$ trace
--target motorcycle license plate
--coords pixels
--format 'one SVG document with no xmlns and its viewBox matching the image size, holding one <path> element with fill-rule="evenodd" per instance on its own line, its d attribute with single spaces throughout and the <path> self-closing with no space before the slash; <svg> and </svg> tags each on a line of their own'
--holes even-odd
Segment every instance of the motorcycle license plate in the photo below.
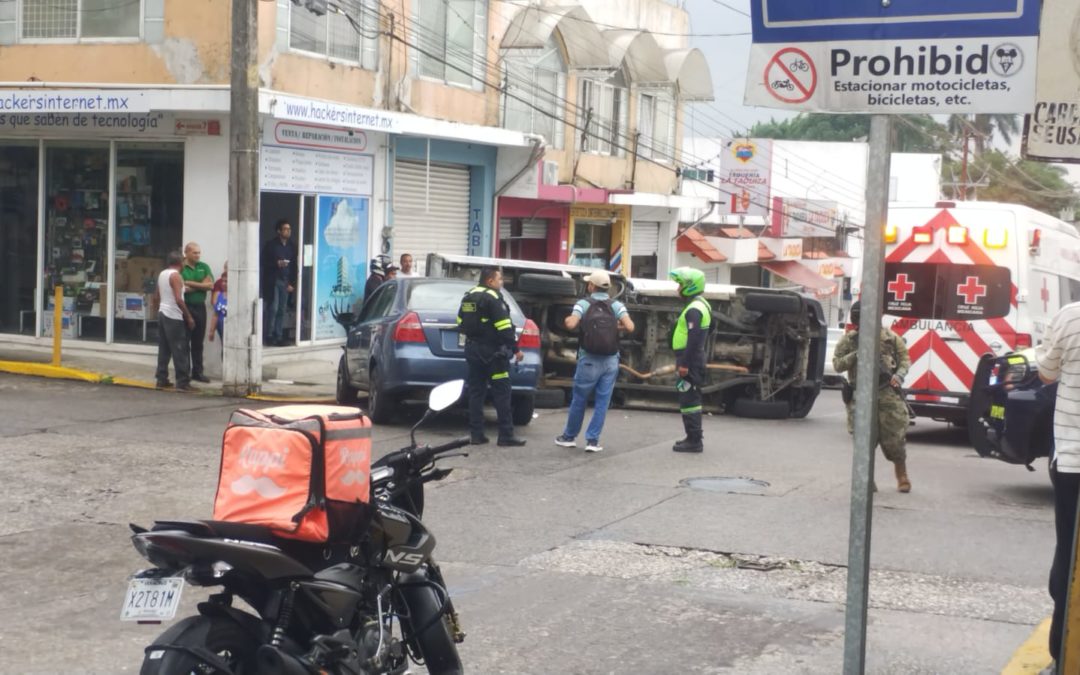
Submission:
<svg viewBox="0 0 1080 675">
<path fill-rule="evenodd" d="M 170 620 L 175 616 L 180 603 L 184 582 L 181 577 L 167 577 L 163 578 L 134 578 L 130 580 L 122 608 L 121 621 L 155 621 Z"/>
<path fill-rule="evenodd" d="M 466 335 L 462 333 L 459 333 L 458 336 L 457 343 L 458 341 L 458 346 L 463 348 L 465 346 L 466 342 Z"/>
</svg>

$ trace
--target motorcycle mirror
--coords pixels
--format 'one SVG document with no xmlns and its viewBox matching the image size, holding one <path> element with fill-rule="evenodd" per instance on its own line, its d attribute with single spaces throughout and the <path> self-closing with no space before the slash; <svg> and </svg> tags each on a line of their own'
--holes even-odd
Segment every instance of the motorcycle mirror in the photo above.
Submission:
<svg viewBox="0 0 1080 675">
<path fill-rule="evenodd" d="M 460 379 L 446 382 L 435 387 L 431 392 L 429 396 L 429 409 L 435 412 L 439 412 L 448 408 L 458 401 L 462 394 L 464 386 L 464 380 Z"/>
</svg>

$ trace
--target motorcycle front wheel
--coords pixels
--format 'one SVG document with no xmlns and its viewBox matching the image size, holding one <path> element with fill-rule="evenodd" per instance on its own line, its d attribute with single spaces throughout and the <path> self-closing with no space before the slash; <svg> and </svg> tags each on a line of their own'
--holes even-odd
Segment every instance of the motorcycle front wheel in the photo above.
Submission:
<svg viewBox="0 0 1080 675">
<path fill-rule="evenodd" d="M 256 651 L 259 646 L 248 631 L 234 621 L 225 617 L 193 616 L 182 620 L 161 634 L 147 650 L 139 675 L 187 675 L 191 673 L 222 673 L 217 663 L 227 665 L 228 671 L 237 675 L 255 675 L 257 671 Z"/>
<path fill-rule="evenodd" d="M 401 591 L 409 610 L 409 636 L 422 655 L 426 666 L 430 675 L 460 675 L 464 672 L 456 646 L 451 636 L 447 617 L 443 612 L 442 598 L 432 587 L 418 583 L 414 583 L 403 587 Z"/>
</svg>

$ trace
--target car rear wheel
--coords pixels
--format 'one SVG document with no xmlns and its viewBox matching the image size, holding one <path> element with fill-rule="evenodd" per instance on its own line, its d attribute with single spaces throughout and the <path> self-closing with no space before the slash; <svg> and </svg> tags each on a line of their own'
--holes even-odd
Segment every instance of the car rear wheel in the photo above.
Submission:
<svg viewBox="0 0 1080 675">
<path fill-rule="evenodd" d="M 374 424 L 385 424 L 392 420 L 394 403 L 391 397 L 385 390 L 381 378 L 381 374 L 377 366 L 372 365 L 370 369 L 368 396 L 368 414 Z"/>
<path fill-rule="evenodd" d="M 523 426 L 527 425 L 532 421 L 535 407 L 535 397 L 533 393 L 514 395 L 512 398 L 512 419 L 515 426 Z"/>
<path fill-rule="evenodd" d="M 356 388 L 351 385 L 349 376 L 347 362 L 344 353 L 340 358 L 337 376 L 336 395 L 336 400 L 339 405 L 350 406 L 356 405 L 358 401 L 358 392 Z"/>
</svg>

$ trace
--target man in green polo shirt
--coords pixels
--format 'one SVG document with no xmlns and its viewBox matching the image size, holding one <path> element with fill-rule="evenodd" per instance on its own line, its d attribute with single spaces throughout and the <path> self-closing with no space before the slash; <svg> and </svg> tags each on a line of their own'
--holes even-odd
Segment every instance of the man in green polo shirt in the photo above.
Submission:
<svg viewBox="0 0 1080 675">
<path fill-rule="evenodd" d="M 191 362 L 191 379 L 205 383 L 211 381 L 205 375 L 203 367 L 203 348 L 207 328 L 206 295 L 213 287 L 215 281 L 210 267 L 201 260 L 201 248 L 196 242 L 190 242 L 184 248 L 184 262 L 181 273 L 185 288 L 184 299 L 194 320 L 194 327 L 189 331 Z"/>
</svg>

